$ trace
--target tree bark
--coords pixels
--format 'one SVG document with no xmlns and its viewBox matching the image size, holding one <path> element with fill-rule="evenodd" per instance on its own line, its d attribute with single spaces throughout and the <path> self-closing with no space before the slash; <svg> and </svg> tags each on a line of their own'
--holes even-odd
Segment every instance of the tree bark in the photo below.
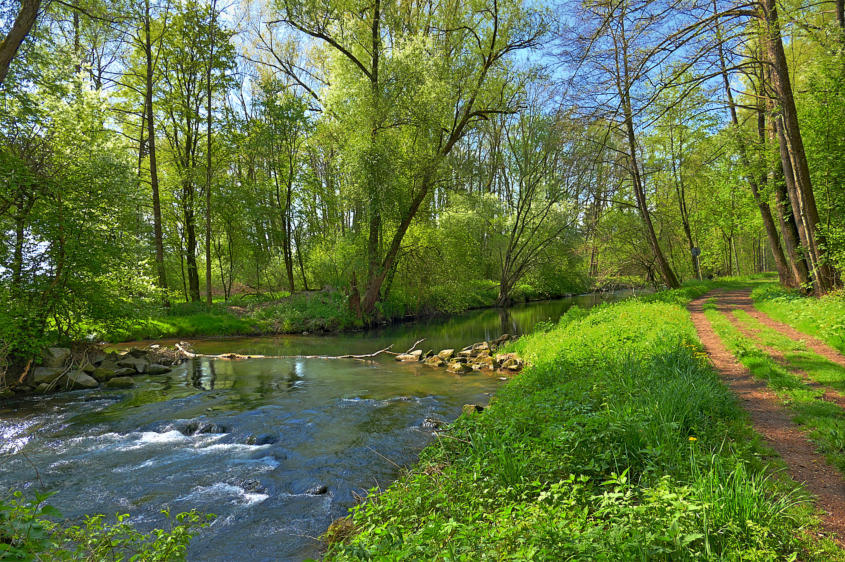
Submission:
<svg viewBox="0 0 845 562">
<path fill-rule="evenodd" d="M 736 106 L 731 90 L 721 37 L 721 30 L 717 25 L 717 48 L 723 85 L 728 103 L 731 120 L 736 132 L 740 159 L 744 170 L 744 174 L 760 213 L 763 222 L 771 252 L 773 256 L 781 284 L 788 286 L 793 286 L 797 282 L 790 274 L 768 202 L 761 197 L 758 184 L 752 172 L 751 164 L 746 145 L 741 133 Z M 757 110 L 758 128 L 758 135 L 761 143 L 765 143 L 766 138 L 765 129 L 765 116 L 764 109 L 758 104 Z M 758 95 L 762 95 L 764 77 L 761 72 Z M 716 10 L 716 1 L 713 0 L 714 13 Z"/>
<path fill-rule="evenodd" d="M 33 27 L 37 19 L 39 9 L 40 9 L 41 0 L 21 0 L 21 6 L 17 16 L 8 34 L 0 43 L 0 86 L 5 80 L 11 63 L 16 55 L 19 48 Z"/>
<path fill-rule="evenodd" d="M 778 101 L 778 112 L 774 117 L 781 125 L 787 150 L 793 166 L 795 193 L 800 208 L 796 209 L 804 223 L 807 237 L 807 248 L 812 265 L 814 286 L 817 293 L 822 294 L 834 287 L 835 277 L 830 266 L 824 262 L 824 257 L 820 248 L 824 245 L 823 235 L 818 231 L 819 217 L 813 191 L 808 162 L 804 147 L 791 85 L 787 61 L 782 41 L 776 5 L 776 0 L 762 0 L 760 7 L 766 26 L 766 47 L 771 69 L 772 86 Z"/>
<path fill-rule="evenodd" d="M 647 239 L 650 245 L 661 276 L 665 284 L 670 288 L 679 288 L 680 284 L 661 248 L 653 225 L 648 207 L 637 155 L 637 145 L 633 122 L 633 114 L 630 94 L 631 82 L 629 66 L 628 39 L 625 35 L 624 14 L 620 17 L 622 37 L 618 39 L 613 37 L 617 47 L 615 51 L 616 61 L 616 85 L 622 107 L 628 147 L 627 159 L 637 206 L 646 231 Z"/>
<path fill-rule="evenodd" d="M 191 302 L 198 302 L 201 300 L 196 257 L 196 249 L 197 245 L 195 219 L 194 204 L 194 188 L 189 179 L 183 182 L 183 202 L 182 200 L 186 239 L 185 244 L 185 259 L 187 266 L 188 290 Z"/>
<path fill-rule="evenodd" d="M 206 127 L 207 139 L 207 146 L 205 199 L 206 203 L 205 226 L 206 294 L 206 304 L 210 307 L 212 303 L 212 289 L 211 284 L 212 270 L 211 247 L 211 218 L 212 210 L 211 206 L 212 158 L 212 72 L 215 36 L 216 16 L 216 0 L 212 0 L 211 7 L 210 38 L 209 57 L 206 71 L 207 119 Z"/>
<path fill-rule="evenodd" d="M 153 106 L 153 65 L 152 52 L 150 0 L 145 0 L 144 29 L 144 46 L 146 68 L 145 85 L 145 104 L 149 159 L 150 179 L 152 194 L 156 266 L 158 277 L 158 285 L 164 292 L 164 306 L 169 306 L 168 290 L 166 271 L 164 260 L 162 219 L 157 164 L 155 126 Z"/>
</svg>

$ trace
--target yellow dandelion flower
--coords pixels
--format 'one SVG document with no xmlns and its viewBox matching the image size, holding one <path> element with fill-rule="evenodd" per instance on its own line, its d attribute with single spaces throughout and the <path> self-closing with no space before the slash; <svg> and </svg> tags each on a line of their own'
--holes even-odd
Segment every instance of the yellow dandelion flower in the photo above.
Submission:
<svg viewBox="0 0 845 562">
<path fill-rule="evenodd" d="M 696 442 L 697 440 L 697 438 L 692 436 L 690 438 L 689 436 L 689 441 L 692 442 Z"/>
</svg>

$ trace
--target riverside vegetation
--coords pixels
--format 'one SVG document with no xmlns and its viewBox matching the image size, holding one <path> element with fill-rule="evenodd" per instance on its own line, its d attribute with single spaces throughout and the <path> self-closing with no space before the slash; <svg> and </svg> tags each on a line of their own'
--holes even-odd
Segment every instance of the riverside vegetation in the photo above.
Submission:
<svg viewBox="0 0 845 562">
<path fill-rule="evenodd" d="M 683 559 L 716 558 L 759 560 L 780 559 L 843 560 L 843 553 L 832 543 L 811 538 L 816 523 L 810 503 L 798 484 L 789 480 L 756 439 L 730 390 L 723 386 L 701 352 L 684 304 L 713 286 L 698 284 L 587 311 L 573 309 L 547 330 L 519 339 L 512 348 L 533 364 L 502 390 L 484 413 L 465 415 L 422 453 L 419 463 L 398 481 L 354 509 L 349 519 L 337 522 L 328 530 L 328 559 L 400 559 L 432 557 L 490 559 Z"/>
</svg>

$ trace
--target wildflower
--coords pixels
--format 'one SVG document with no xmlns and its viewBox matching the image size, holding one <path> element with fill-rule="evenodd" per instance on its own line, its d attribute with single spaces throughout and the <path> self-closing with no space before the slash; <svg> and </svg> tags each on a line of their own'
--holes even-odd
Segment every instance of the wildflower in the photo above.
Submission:
<svg viewBox="0 0 845 562">
<path fill-rule="evenodd" d="M 689 442 L 696 442 L 698 439 L 696 437 L 692 436 L 690 437 L 689 438 Z"/>
</svg>

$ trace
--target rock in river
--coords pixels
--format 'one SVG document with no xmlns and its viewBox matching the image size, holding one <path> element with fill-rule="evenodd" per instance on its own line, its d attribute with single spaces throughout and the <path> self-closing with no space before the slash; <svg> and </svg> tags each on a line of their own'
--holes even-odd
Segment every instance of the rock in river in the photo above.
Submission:
<svg viewBox="0 0 845 562">
<path fill-rule="evenodd" d="M 114 377 L 108 380 L 104 385 L 108 388 L 129 388 L 134 386 L 134 382 L 131 377 L 123 376 L 118 377 Z"/>
</svg>

